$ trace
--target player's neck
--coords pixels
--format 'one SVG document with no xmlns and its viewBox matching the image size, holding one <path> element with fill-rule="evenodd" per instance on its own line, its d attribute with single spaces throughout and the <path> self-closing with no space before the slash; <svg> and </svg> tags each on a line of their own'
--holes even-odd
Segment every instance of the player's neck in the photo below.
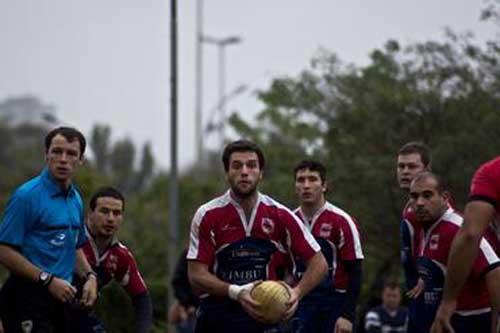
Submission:
<svg viewBox="0 0 500 333">
<path fill-rule="evenodd" d="M 99 253 L 101 253 L 105 252 L 110 245 L 112 241 L 113 237 L 102 237 L 96 236 L 94 240 L 97 247 Z"/>
<path fill-rule="evenodd" d="M 232 190 L 231 192 L 231 196 L 242 208 L 247 216 L 251 215 L 252 211 L 256 204 L 258 199 L 258 193 L 259 192 L 255 191 L 251 194 L 247 196 L 243 196 L 235 194 Z"/>
<path fill-rule="evenodd" d="M 306 219 L 310 221 L 319 210 L 320 209 L 324 206 L 325 202 L 325 198 L 324 197 L 322 198 L 316 202 L 311 203 L 307 203 L 305 202 L 301 203 L 301 209 L 302 213 Z"/>
</svg>

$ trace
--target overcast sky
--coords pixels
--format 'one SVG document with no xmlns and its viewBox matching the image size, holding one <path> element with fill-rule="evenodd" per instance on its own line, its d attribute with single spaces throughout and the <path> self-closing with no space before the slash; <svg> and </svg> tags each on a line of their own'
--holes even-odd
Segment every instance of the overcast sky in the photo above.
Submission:
<svg viewBox="0 0 500 333">
<path fill-rule="evenodd" d="M 169 41 L 169 1 L 149 0 L 0 0 L 0 99 L 26 94 L 37 95 L 43 102 L 55 105 L 58 118 L 89 133 L 95 122 L 112 126 L 114 140 L 129 136 L 140 146 L 147 140 L 152 142 L 156 159 L 164 169 L 169 166 L 169 122 L 170 100 Z M 250 88 L 230 100 L 227 106 L 228 111 L 238 110 L 244 118 L 251 119 L 261 107 L 255 97 L 255 90 L 266 88 L 272 78 L 285 75 L 294 76 L 307 67 L 311 58 L 320 47 L 333 51 L 345 62 L 367 64 L 369 52 L 391 38 L 406 43 L 414 41 L 443 38 L 443 28 L 447 26 L 457 31 L 472 30 L 481 42 L 493 36 L 493 27 L 478 20 L 483 1 L 459 0 L 313 0 L 206 0 L 204 4 L 204 32 L 217 38 L 236 34 L 242 38 L 242 43 L 227 47 L 227 93 L 242 83 Z M 192 163 L 195 155 L 194 120 L 195 0 L 178 0 L 179 38 L 179 156 L 182 167 Z M 215 46 L 204 44 L 204 87 L 203 102 L 205 123 L 218 100 L 217 79 L 217 52 Z M 205 140 L 213 146 L 218 140 L 213 134 Z"/>
</svg>

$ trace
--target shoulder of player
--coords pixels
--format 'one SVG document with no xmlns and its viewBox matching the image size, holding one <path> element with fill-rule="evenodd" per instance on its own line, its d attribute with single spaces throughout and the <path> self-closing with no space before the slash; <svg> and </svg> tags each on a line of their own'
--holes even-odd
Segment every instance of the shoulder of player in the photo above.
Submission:
<svg viewBox="0 0 500 333">
<path fill-rule="evenodd" d="M 497 157 L 482 164 L 476 171 L 474 175 L 474 179 L 475 178 L 483 176 L 498 178 L 499 178 L 500 181 L 500 156 Z"/>
<path fill-rule="evenodd" d="M 299 219 L 296 213 L 283 204 L 274 199 L 267 195 L 263 194 L 259 194 L 260 197 L 259 204 L 266 212 L 267 214 L 271 215 L 276 215 L 277 217 L 282 216 L 291 216 L 295 219 Z"/>
<path fill-rule="evenodd" d="M 134 258 L 134 256 L 132 252 L 125 244 L 120 241 L 116 241 L 110 248 L 109 251 L 113 253 L 115 255 L 119 257 L 128 258 Z"/>
<path fill-rule="evenodd" d="M 14 192 L 12 196 L 24 200 L 29 200 L 34 199 L 34 201 L 39 200 L 39 196 L 45 194 L 44 188 L 45 190 L 44 184 L 40 175 L 30 179 L 17 187 Z"/>
<path fill-rule="evenodd" d="M 341 224 L 356 225 L 356 221 L 355 218 L 344 210 L 337 206 L 329 202 L 328 201 L 325 205 L 325 209 L 324 210 L 321 214 L 318 219 L 324 220 L 325 219 L 329 219 Z"/>
<path fill-rule="evenodd" d="M 219 209 L 222 209 L 230 204 L 230 198 L 228 194 L 229 193 L 226 193 L 207 202 L 201 205 L 197 210 L 194 216 L 201 219 L 204 216 L 209 212 L 215 211 Z"/>
<path fill-rule="evenodd" d="M 449 208 L 444 214 L 441 219 L 440 223 L 444 226 L 455 229 L 459 229 L 463 222 L 463 218 L 458 212 L 451 208 Z"/>
</svg>

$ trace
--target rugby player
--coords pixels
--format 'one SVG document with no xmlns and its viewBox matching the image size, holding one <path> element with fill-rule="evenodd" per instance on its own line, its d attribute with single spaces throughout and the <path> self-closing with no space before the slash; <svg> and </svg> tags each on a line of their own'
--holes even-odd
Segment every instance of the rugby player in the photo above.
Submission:
<svg viewBox="0 0 500 333">
<path fill-rule="evenodd" d="M 464 220 L 448 203 L 446 191 L 444 191 L 442 182 L 438 176 L 429 172 L 417 174 L 410 186 L 409 202 L 425 232 L 423 245 L 418 261 L 418 272 L 425 282 L 424 294 L 425 306 L 425 316 L 419 318 L 419 324 L 427 332 L 429 331 L 441 299 L 445 276 L 450 275 L 446 268 L 450 251 L 451 244 Z M 481 241 L 478 256 L 474 259 L 473 268 L 458 296 L 457 307 L 450 323 L 456 333 L 483 332 L 489 332 L 491 328 L 491 310 L 489 294 L 495 286 L 495 279 L 500 279 L 500 261 L 495 252 L 496 244 L 492 244 L 487 239 L 496 239 L 495 235 L 486 235 Z"/>
<path fill-rule="evenodd" d="M 344 332 L 348 333 L 352 332 L 356 306 L 361 284 L 361 265 L 363 257 L 360 235 L 355 219 L 346 212 L 325 199 L 325 194 L 327 190 L 326 169 L 320 162 L 305 159 L 294 168 L 295 189 L 300 205 L 295 212 L 320 245 L 328 265 L 328 273 L 321 283 L 300 301 L 298 309 L 294 318 L 294 331 L 299 332 L 312 332 L 321 333 Z M 299 258 L 292 257 L 293 267 L 293 275 L 296 281 L 300 281 L 305 267 Z"/>
<path fill-rule="evenodd" d="M 291 289 L 288 309 L 281 319 L 285 321 L 291 317 L 295 311 L 299 300 L 303 297 L 323 279 L 327 270 L 327 265 L 318 244 L 297 217 L 287 208 L 270 197 L 261 193 L 257 189 L 262 178 L 265 165 L 265 159 L 261 149 L 255 143 L 245 140 L 241 140 L 230 143 L 225 147 L 222 158 L 226 179 L 230 189 L 224 194 L 201 206 L 194 215 L 191 225 L 190 243 L 187 255 L 188 263 L 188 273 L 193 289 L 202 295 L 199 304 L 195 332 L 216 332 L 241 333 L 282 332 L 286 330 L 285 325 L 266 323 L 258 302 L 253 299 L 249 292 L 255 281 L 277 279 L 277 267 L 290 252 L 301 259 L 307 267 L 299 283 Z"/>
</svg>

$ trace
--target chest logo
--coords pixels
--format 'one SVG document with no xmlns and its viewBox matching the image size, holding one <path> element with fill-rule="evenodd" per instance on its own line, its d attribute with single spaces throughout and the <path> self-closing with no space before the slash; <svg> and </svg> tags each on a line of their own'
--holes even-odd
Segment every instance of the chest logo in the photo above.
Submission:
<svg viewBox="0 0 500 333">
<path fill-rule="evenodd" d="M 438 248 L 439 238 L 439 234 L 435 234 L 431 236 L 429 243 L 429 249 L 432 250 L 437 250 Z"/>
<path fill-rule="evenodd" d="M 269 234 L 273 233 L 274 231 L 275 225 L 273 220 L 269 218 L 263 218 L 261 224 L 262 229 L 264 233 Z"/>
<path fill-rule="evenodd" d="M 326 238 L 330 237 L 332 230 L 332 225 L 327 223 L 322 223 L 324 224 L 321 224 L 319 233 L 321 238 L 322 237 Z"/>
</svg>

